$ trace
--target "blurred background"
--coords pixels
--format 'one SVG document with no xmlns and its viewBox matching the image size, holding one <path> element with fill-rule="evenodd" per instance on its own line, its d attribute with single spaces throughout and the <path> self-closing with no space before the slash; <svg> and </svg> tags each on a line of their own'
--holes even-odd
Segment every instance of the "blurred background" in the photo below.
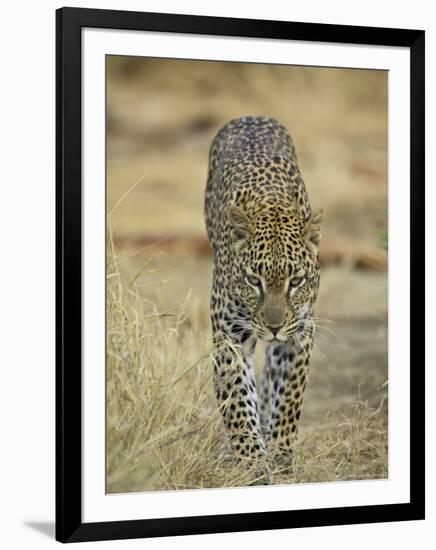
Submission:
<svg viewBox="0 0 436 550">
<path fill-rule="evenodd" d="M 301 430 L 309 432 L 331 425 L 333 412 L 339 415 L 358 400 L 376 408 L 383 402 L 387 389 L 387 136 L 387 73 L 383 71 L 210 62 L 110 56 L 107 60 L 107 199 L 109 225 L 116 253 L 121 256 L 120 271 L 140 282 L 141 294 L 162 312 L 169 312 L 182 303 L 186 313 L 178 330 L 181 335 L 194 332 L 207 341 L 210 336 L 209 311 L 212 259 L 204 224 L 203 203 L 210 143 L 217 131 L 232 118 L 248 115 L 271 116 L 280 121 L 291 132 L 312 206 L 325 209 L 321 247 L 321 283 L 316 315 L 326 319 L 325 327 L 319 331 L 301 422 Z M 387 408 L 385 404 L 380 409 L 387 431 Z M 386 473 L 387 462 L 378 473 L 377 478 Z M 386 436 L 380 445 L 387 445 Z"/>
</svg>

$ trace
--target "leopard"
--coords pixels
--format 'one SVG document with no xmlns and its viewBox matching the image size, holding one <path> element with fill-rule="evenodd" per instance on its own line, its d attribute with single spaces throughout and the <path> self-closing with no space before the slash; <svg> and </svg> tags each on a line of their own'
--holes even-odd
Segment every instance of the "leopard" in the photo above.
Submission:
<svg viewBox="0 0 436 550">
<path fill-rule="evenodd" d="M 315 329 L 314 309 L 319 289 L 320 277 L 319 251 L 323 210 L 311 208 L 308 195 L 299 167 L 294 143 L 286 127 L 273 118 L 262 116 L 247 116 L 231 120 L 219 130 L 210 145 L 204 205 L 206 229 L 213 256 L 213 268 L 210 307 L 212 338 L 213 385 L 232 456 L 239 462 L 255 463 L 273 456 L 278 460 L 292 462 L 312 354 Z M 259 341 L 265 342 L 265 359 L 257 389 L 255 370 L 255 348 Z"/>
</svg>

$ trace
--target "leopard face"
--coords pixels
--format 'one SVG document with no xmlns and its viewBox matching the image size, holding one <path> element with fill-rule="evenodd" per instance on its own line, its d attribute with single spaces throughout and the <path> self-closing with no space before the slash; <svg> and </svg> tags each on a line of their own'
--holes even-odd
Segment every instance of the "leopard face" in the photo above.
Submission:
<svg viewBox="0 0 436 550">
<path fill-rule="evenodd" d="M 252 217 L 234 203 L 229 210 L 229 222 L 231 229 L 231 250 L 230 259 L 232 263 L 230 286 L 239 306 L 239 313 L 247 312 L 252 329 L 258 338 L 268 341 L 278 341 L 285 342 L 303 335 L 307 327 L 307 318 L 316 299 L 319 285 L 319 271 L 318 248 L 321 213 L 317 211 L 305 222 L 296 208 L 265 208 Z"/>
</svg>

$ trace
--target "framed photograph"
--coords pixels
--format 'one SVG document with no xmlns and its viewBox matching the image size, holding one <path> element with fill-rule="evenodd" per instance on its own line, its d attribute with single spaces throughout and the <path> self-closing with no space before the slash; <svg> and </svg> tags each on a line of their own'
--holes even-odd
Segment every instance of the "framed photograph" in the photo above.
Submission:
<svg viewBox="0 0 436 550">
<path fill-rule="evenodd" d="M 414 30 L 64 8 L 57 11 L 57 406 L 56 539 L 68 542 L 424 519 L 424 31 Z"/>
</svg>

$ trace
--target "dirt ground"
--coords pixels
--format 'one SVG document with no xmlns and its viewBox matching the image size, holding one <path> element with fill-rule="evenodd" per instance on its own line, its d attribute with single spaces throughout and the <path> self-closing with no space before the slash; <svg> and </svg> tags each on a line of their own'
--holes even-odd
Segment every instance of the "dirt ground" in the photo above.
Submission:
<svg viewBox="0 0 436 550">
<path fill-rule="evenodd" d="M 183 302 L 186 312 L 184 320 L 179 327 L 181 338 L 191 332 L 207 339 L 210 335 L 209 306 L 212 260 L 206 238 L 203 215 L 203 200 L 208 150 L 211 140 L 220 127 L 233 117 L 248 115 L 273 116 L 289 128 L 296 145 L 300 166 L 313 207 L 322 207 L 325 212 L 321 249 L 322 275 L 316 314 L 326 320 L 315 341 L 316 347 L 301 420 L 301 433 L 308 435 L 335 427 L 357 402 L 378 410 L 387 431 L 388 332 L 387 226 L 387 77 L 385 72 L 293 67 L 283 67 L 129 58 L 110 58 L 108 62 L 108 164 L 107 168 L 108 218 L 117 253 L 121 255 L 120 270 L 128 278 L 142 269 L 139 277 L 141 294 L 162 312 L 170 312 Z M 387 453 L 378 465 L 374 477 L 387 475 Z M 133 487 L 118 478 L 114 491 Z M 135 482 L 135 490 L 147 488 Z M 259 364 L 263 352 L 258 349 Z"/>
</svg>

